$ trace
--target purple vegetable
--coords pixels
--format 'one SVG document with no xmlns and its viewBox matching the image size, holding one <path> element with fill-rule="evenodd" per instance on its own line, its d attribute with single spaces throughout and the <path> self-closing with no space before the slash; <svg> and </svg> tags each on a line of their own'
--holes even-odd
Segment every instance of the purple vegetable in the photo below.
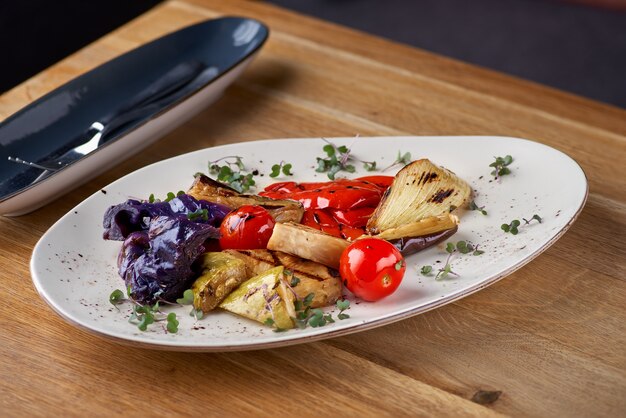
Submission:
<svg viewBox="0 0 626 418">
<path fill-rule="evenodd" d="M 215 238 L 219 237 L 219 231 L 209 224 L 193 222 L 185 216 L 156 216 L 150 219 L 148 231 L 136 231 L 130 233 L 124 242 L 118 258 L 119 273 L 131 290 L 131 295 L 134 300 L 143 304 L 151 304 L 160 299 L 172 301 L 179 297 L 191 284 L 195 277 L 192 264 L 204 249 L 203 243 L 210 238 Z"/>
<path fill-rule="evenodd" d="M 105 212 L 103 224 L 105 230 L 103 235 L 104 239 L 113 240 L 124 240 L 134 231 L 145 231 L 149 229 L 151 219 L 157 216 L 178 217 L 186 218 L 188 214 L 196 213 L 200 210 L 206 209 L 208 218 L 197 217 L 193 220 L 197 223 L 203 223 L 218 227 L 224 217 L 231 209 L 226 206 L 201 200 L 197 200 L 191 196 L 183 194 L 167 202 L 159 202 L 151 203 L 130 199 L 123 203 L 111 207 Z"/>
<path fill-rule="evenodd" d="M 418 237 L 407 237 L 389 241 L 398 248 L 404 257 L 423 250 L 436 244 L 446 239 L 456 233 L 458 228 L 454 226 L 454 228 L 436 233 Z"/>
</svg>

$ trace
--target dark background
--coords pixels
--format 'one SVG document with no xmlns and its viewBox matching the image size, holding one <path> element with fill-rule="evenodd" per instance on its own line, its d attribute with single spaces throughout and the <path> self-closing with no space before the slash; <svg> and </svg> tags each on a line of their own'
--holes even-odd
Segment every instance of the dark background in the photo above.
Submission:
<svg viewBox="0 0 626 418">
<path fill-rule="evenodd" d="M 591 98 L 626 108 L 626 5 L 614 0 L 614 7 L 594 7 L 553 0 L 268 0 L 272 3 L 444 55 L 535 81 Z M 12 1 L 2 0 L 0 4 L 0 49 L 3 58 L 0 67 L 0 92 L 5 91 L 154 6 L 160 0 L 62 0 L 55 2 L 39 0 Z"/>
</svg>

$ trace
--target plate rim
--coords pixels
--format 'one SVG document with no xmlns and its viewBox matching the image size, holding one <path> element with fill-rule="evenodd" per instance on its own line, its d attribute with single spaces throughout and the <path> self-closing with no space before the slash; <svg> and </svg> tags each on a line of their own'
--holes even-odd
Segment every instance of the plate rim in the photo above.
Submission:
<svg viewBox="0 0 626 418">
<path fill-rule="evenodd" d="M 562 151 L 543 143 L 523 138 L 508 136 L 474 135 L 431 135 L 421 136 L 400 135 L 396 136 L 369 136 L 360 138 L 365 140 L 379 138 L 412 138 L 416 140 L 423 139 L 445 138 L 456 139 L 462 138 L 503 139 L 527 142 L 549 148 L 561 154 L 573 162 L 583 175 L 585 190 L 584 195 L 571 218 L 544 244 L 515 265 L 496 274 L 459 293 L 444 297 L 427 304 L 379 319 L 361 322 L 347 327 L 291 339 L 232 345 L 193 345 L 175 344 L 146 340 L 142 341 L 123 337 L 89 327 L 75 320 L 56 307 L 46 294 L 35 271 L 35 255 L 43 246 L 45 238 L 67 217 L 71 215 L 76 208 L 100 192 L 95 192 L 79 203 L 60 218 L 42 235 L 33 248 L 29 265 L 32 283 L 39 295 L 48 305 L 55 312 L 68 323 L 93 335 L 127 346 L 146 348 L 163 351 L 192 352 L 226 352 L 249 351 L 291 346 L 328 339 L 373 329 L 406 319 L 454 302 L 479 291 L 497 282 L 525 266 L 548 249 L 569 230 L 583 211 L 589 195 L 589 183 L 587 174 L 577 161 Z M 243 141 L 204 148 L 164 159 L 139 168 L 109 183 L 106 188 L 129 177 L 142 170 L 167 161 L 212 149 L 250 142 L 275 142 L 289 140 L 301 140 L 314 139 L 315 137 L 277 138 L 252 141 Z M 326 137 L 330 140 L 345 140 L 351 137 Z"/>
</svg>

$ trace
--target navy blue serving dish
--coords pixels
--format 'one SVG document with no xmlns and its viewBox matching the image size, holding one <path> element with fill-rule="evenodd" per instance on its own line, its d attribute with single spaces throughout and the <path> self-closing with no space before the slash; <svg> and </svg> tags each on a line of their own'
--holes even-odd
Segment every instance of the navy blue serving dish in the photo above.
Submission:
<svg viewBox="0 0 626 418">
<path fill-rule="evenodd" d="M 74 79 L 42 97 L 0 123 L 0 215 L 16 215 L 26 213 L 38 208 L 140 150 L 193 116 L 217 98 L 255 56 L 268 37 L 268 28 L 256 20 L 239 17 L 225 17 L 206 21 L 181 29 L 128 52 Z"/>
</svg>

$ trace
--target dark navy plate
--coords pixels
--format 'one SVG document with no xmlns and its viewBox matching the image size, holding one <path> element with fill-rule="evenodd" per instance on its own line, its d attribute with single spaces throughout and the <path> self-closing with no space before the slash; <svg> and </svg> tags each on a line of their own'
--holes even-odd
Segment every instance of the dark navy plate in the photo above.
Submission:
<svg viewBox="0 0 626 418">
<path fill-rule="evenodd" d="M 35 210 L 140 150 L 193 116 L 218 97 L 252 60 L 267 38 L 268 28 L 256 20 L 237 17 L 224 17 L 189 26 L 144 45 L 108 62 L 54 90 L 11 116 L 0 124 L 0 215 L 17 215 Z"/>
</svg>

